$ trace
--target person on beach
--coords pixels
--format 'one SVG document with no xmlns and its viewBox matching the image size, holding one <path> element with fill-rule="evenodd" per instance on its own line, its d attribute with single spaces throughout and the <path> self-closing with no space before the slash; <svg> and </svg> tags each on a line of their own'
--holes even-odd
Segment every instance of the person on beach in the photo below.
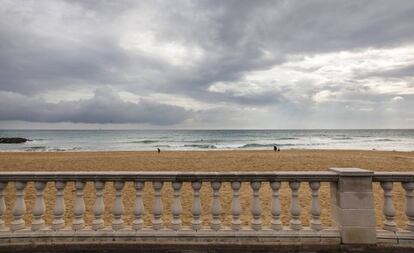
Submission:
<svg viewBox="0 0 414 253">
<path fill-rule="evenodd" d="M 161 152 L 160 148 L 157 148 L 157 152 L 160 153 Z"/>
<path fill-rule="evenodd" d="M 272 146 L 274 147 L 274 152 L 278 151 L 278 149 L 276 145 Z"/>
</svg>

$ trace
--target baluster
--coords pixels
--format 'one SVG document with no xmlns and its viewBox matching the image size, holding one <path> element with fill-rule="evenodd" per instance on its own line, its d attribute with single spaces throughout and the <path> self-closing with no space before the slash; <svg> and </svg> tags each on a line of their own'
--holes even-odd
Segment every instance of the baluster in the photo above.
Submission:
<svg viewBox="0 0 414 253">
<path fill-rule="evenodd" d="M 65 205 L 64 198 L 64 191 L 66 183 L 67 182 L 57 181 L 55 182 L 56 194 L 56 198 L 55 205 L 53 213 L 54 214 L 54 218 L 52 224 L 52 229 L 55 231 L 59 230 L 63 228 L 65 223 L 64 218 Z"/>
<path fill-rule="evenodd" d="M 36 191 L 36 195 L 35 204 L 32 213 L 33 216 L 32 227 L 31 226 L 32 231 L 37 231 L 41 229 L 45 226 L 45 222 L 43 218 L 45 210 L 44 194 L 44 190 L 47 182 L 37 181 L 34 183 Z"/>
<path fill-rule="evenodd" d="M 99 230 L 104 228 L 104 221 L 103 217 L 105 208 L 104 205 L 104 198 L 103 196 L 104 192 L 105 182 L 101 181 L 95 181 L 94 185 L 95 187 L 95 202 L 93 207 L 94 219 L 92 225 L 92 229 L 95 230 Z"/>
<path fill-rule="evenodd" d="M 406 192 L 406 196 L 405 211 L 407 218 L 408 219 L 406 229 L 414 232 L 414 191 L 413 193 L 414 187 L 414 182 L 403 182 L 402 185 Z"/>
<path fill-rule="evenodd" d="M 84 223 L 84 214 L 85 210 L 84 193 L 85 182 L 80 181 L 76 181 L 75 184 L 76 194 L 73 213 L 74 211 L 74 220 L 72 224 L 72 229 L 76 231 L 76 230 L 80 230 L 84 228 L 85 224 Z"/>
<path fill-rule="evenodd" d="M 201 182 L 200 182 L 192 182 L 193 194 L 192 216 L 192 229 L 196 231 L 200 229 L 201 227 L 201 223 L 200 219 L 201 211 L 200 191 L 202 184 Z"/>
<path fill-rule="evenodd" d="M 16 194 L 16 198 L 14 206 L 12 212 L 13 216 L 13 220 L 11 224 L 11 231 L 15 231 L 26 228 L 25 227 L 25 222 L 23 218 L 26 212 L 26 207 L 24 199 L 25 192 L 26 182 L 18 181 L 16 183 L 15 181 Z"/>
<path fill-rule="evenodd" d="M 251 182 L 250 184 L 253 191 L 253 196 L 251 209 L 252 217 L 251 225 L 252 229 L 257 231 L 260 230 L 261 230 L 262 221 L 261 220 L 261 211 L 259 195 L 259 191 L 261 186 L 261 182 L 260 182 L 254 181 L 256 182 Z"/>
<path fill-rule="evenodd" d="M 273 230 L 280 230 L 282 229 L 282 225 L 280 217 L 281 213 L 281 206 L 279 196 L 279 191 L 281 184 L 282 183 L 278 181 L 274 181 L 270 183 L 272 190 L 272 205 L 271 210 L 272 218 L 271 225 Z"/>
<path fill-rule="evenodd" d="M 397 231 L 397 226 L 395 220 L 395 210 L 393 202 L 392 197 L 393 182 L 381 182 L 380 184 L 384 192 L 384 200 L 383 213 L 385 218 L 384 225 L 384 230 L 393 231 Z"/>
<path fill-rule="evenodd" d="M 181 217 L 182 209 L 180 197 L 180 191 L 182 186 L 182 182 L 176 182 L 178 181 L 174 182 L 173 181 L 172 185 L 174 192 L 174 200 L 172 208 L 173 221 L 172 222 L 172 229 L 176 231 L 180 230 L 181 228 L 182 220 L 181 222 Z"/>
<path fill-rule="evenodd" d="M 300 182 L 289 182 L 289 185 L 291 189 L 292 194 L 290 211 L 291 215 L 290 225 L 291 229 L 296 230 L 300 230 L 302 227 L 300 218 L 301 210 L 299 202 L 298 193 L 298 191 L 300 187 Z"/>
<path fill-rule="evenodd" d="M 5 230 L 6 230 L 5 223 L 4 219 L 3 218 L 4 215 L 6 210 L 6 205 L 4 195 L 4 190 L 6 187 L 8 183 L 6 182 L 0 182 L 0 231 Z"/>
<path fill-rule="evenodd" d="M 220 216 L 221 212 L 220 198 L 219 191 L 221 186 L 221 182 L 211 182 L 211 186 L 213 190 L 212 210 L 212 216 L 211 229 L 215 230 L 216 231 L 220 230 L 221 226 Z"/>
<path fill-rule="evenodd" d="M 142 216 L 144 212 L 144 207 L 142 197 L 142 191 L 145 185 L 145 182 L 137 181 L 136 181 L 134 185 L 135 187 L 136 197 L 134 210 L 134 214 L 135 218 L 132 226 L 134 230 L 141 230 L 143 227 L 143 221 Z"/>
<path fill-rule="evenodd" d="M 241 229 L 241 223 L 240 216 L 241 212 L 240 197 L 240 193 L 241 183 L 239 182 L 232 182 L 231 185 L 233 191 L 232 204 L 232 230 L 233 230 L 237 231 Z"/>
<path fill-rule="evenodd" d="M 124 187 L 125 183 L 126 182 L 120 181 L 115 181 L 114 183 L 114 187 L 116 191 L 115 197 L 115 201 L 112 210 L 113 217 L 112 226 L 113 230 L 117 231 L 118 230 L 122 229 L 124 225 L 124 220 L 123 222 L 122 216 L 124 212 L 124 209 L 122 199 L 122 191 Z"/>
<path fill-rule="evenodd" d="M 311 191 L 312 200 L 311 209 L 310 214 L 311 212 L 311 217 L 310 226 L 312 230 L 318 231 L 322 229 L 322 225 L 320 217 L 321 213 L 321 211 L 319 197 L 320 182 L 309 182 L 309 188 L 310 186 L 312 193 Z"/>
<path fill-rule="evenodd" d="M 153 182 L 153 187 L 155 192 L 153 208 L 153 220 L 152 222 L 154 231 L 155 230 L 160 230 L 162 227 L 163 226 L 161 216 L 162 218 L 163 209 L 163 205 L 161 197 L 161 190 L 163 186 L 163 182 Z"/>
</svg>

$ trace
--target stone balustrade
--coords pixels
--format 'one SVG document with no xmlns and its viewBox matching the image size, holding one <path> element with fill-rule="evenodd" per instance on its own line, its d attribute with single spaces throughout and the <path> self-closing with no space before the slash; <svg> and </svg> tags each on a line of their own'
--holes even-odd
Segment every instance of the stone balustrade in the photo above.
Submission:
<svg viewBox="0 0 414 253">
<path fill-rule="evenodd" d="M 346 168 L 334 168 L 326 171 L 270 172 L 55 172 L 0 172 L 0 246 L 16 243 L 73 243 L 77 241 L 107 241 L 144 243 L 152 240 L 158 243 L 164 240 L 186 243 L 219 243 L 254 244 L 258 242 L 265 244 L 305 244 L 322 245 L 367 244 L 375 245 L 382 244 L 395 246 L 406 245 L 414 245 L 414 173 L 383 172 L 379 173 L 360 169 Z M 405 191 L 405 215 L 407 219 L 406 227 L 398 227 L 392 196 L 394 183 L 400 183 Z M 320 187 L 322 183 L 330 183 L 330 204 L 332 225 L 324 227 L 321 221 Z M 240 191 L 242 184 L 249 184 L 251 189 L 250 206 L 251 219 L 247 227 L 242 225 L 241 216 L 242 208 Z M 133 219 L 131 224 L 126 224 L 123 202 L 123 191 L 126 183 L 131 182 L 134 188 Z M 221 191 L 223 184 L 229 184 L 231 188 L 231 222 L 227 226 L 222 222 Z M 373 185 L 377 181 L 383 190 L 383 228 L 378 228 L 374 209 Z M 191 225 L 183 226 L 182 188 L 184 183 L 191 184 Z M 53 219 L 49 225 L 45 221 L 45 186 L 52 181 L 55 188 Z M 31 224 L 25 224 L 26 207 L 25 202 L 25 188 L 30 181 L 34 184 L 35 196 L 32 214 Z M 164 206 L 162 192 L 167 182 L 172 189 L 170 214 L 172 218 L 169 225 L 164 224 L 163 217 L 167 214 Z M 85 184 L 92 181 L 95 189 L 95 198 L 92 210 L 85 210 Z M 263 213 L 261 206 L 261 190 L 265 182 L 271 193 L 271 207 L 269 213 Z M 203 198 L 200 192 L 207 182 L 211 190 L 211 210 L 209 214 L 202 213 Z M 74 210 L 68 210 L 65 206 L 65 189 L 68 182 L 74 182 Z M 308 187 L 311 201 L 309 210 L 301 210 L 299 190 L 303 187 Z M 115 197 L 112 206 L 105 206 L 104 193 L 106 182 L 113 182 Z M 144 186 L 150 184 L 153 189 L 153 199 L 152 208 L 144 208 L 143 197 Z M 283 182 L 289 186 L 290 207 L 282 206 L 280 190 Z M 8 184 L 13 185 L 15 193 L 13 206 L 5 206 L 5 189 Z M 281 214 L 283 209 L 288 209 L 290 220 L 288 225 L 282 223 Z M 90 227 L 85 224 L 84 216 L 87 211 L 92 212 L 94 217 Z M 104 215 L 109 209 L 112 214 L 111 226 L 105 226 Z M 12 221 L 6 225 L 5 216 L 7 208 L 12 208 Z M 151 214 L 151 226 L 144 226 L 144 214 Z M 65 212 L 72 212 L 71 225 L 65 224 Z M 209 226 L 203 226 L 202 215 L 211 216 Z M 309 226 L 304 226 L 301 219 L 302 215 L 309 215 Z M 263 216 L 271 217 L 270 224 L 263 224 Z"/>
</svg>

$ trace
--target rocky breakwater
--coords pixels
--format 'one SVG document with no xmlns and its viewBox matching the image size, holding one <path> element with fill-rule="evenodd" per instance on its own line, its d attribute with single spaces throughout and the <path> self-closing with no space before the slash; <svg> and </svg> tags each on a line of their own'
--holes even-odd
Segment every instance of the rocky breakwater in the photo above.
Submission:
<svg viewBox="0 0 414 253">
<path fill-rule="evenodd" d="M 29 140 L 29 139 L 17 137 L 0 137 L 0 143 L 3 144 L 13 144 L 24 143 L 31 140 Z"/>
</svg>

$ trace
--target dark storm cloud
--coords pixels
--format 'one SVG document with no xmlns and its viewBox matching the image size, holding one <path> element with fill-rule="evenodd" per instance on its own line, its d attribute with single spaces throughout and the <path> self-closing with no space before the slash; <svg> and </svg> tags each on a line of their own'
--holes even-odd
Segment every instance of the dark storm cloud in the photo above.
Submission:
<svg viewBox="0 0 414 253">
<path fill-rule="evenodd" d="M 106 104 L 95 103 L 97 98 L 79 103 L 63 102 L 53 105 L 33 99 L 49 91 L 86 88 L 92 90 L 106 85 L 141 95 L 149 95 L 156 93 L 185 96 L 201 102 L 235 104 L 239 106 L 268 106 L 289 103 L 291 89 L 297 89 L 295 93 L 308 95 L 310 88 L 295 87 L 240 94 L 236 92 L 213 92 L 208 88 L 216 82 L 240 82 L 249 72 L 266 69 L 288 62 L 291 55 L 306 55 L 373 48 L 386 48 L 412 44 L 414 40 L 414 1 L 409 1 L 330 1 L 245 1 L 4 1 L 0 1 L 0 91 L 12 92 L 33 105 L 12 103 L 7 113 L 3 110 L 0 120 L 11 119 L 12 114 L 23 120 L 54 122 L 63 121 L 108 123 L 98 107 L 109 109 Z M 141 102 L 137 105 L 119 101 L 118 110 L 111 113 L 115 123 L 140 122 L 156 124 L 174 124 L 190 117 L 187 111 L 173 106 L 167 107 L 151 102 Z M 402 66 L 400 70 L 390 71 L 375 75 L 398 77 L 411 76 L 412 67 Z M 148 34 L 152 40 L 145 44 L 146 37 L 128 41 L 129 36 L 135 35 L 139 36 Z M 146 108 L 161 116 L 154 120 L 141 108 Z M 60 114 L 67 107 L 75 108 L 71 111 Z M 175 113 L 161 113 L 164 109 Z"/>
<path fill-rule="evenodd" d="M 51 103 L 10 92 L 0 92 L 0 118 L 4 120 L 21 120 L 35 122 L 62 122 L 85 123 L 146 123 L 158 125 L 167 125 L 176 124 L 190 117 L 191 112 L 176 106 L 165 105 L 145 100 L 139 101 L 139 103 L 125 102 L 115 93 L 110 88 L 101 88 L 95 91 L 94 98 L 76 101 L 68 101 L 56 103 Z"/>
</svg>

